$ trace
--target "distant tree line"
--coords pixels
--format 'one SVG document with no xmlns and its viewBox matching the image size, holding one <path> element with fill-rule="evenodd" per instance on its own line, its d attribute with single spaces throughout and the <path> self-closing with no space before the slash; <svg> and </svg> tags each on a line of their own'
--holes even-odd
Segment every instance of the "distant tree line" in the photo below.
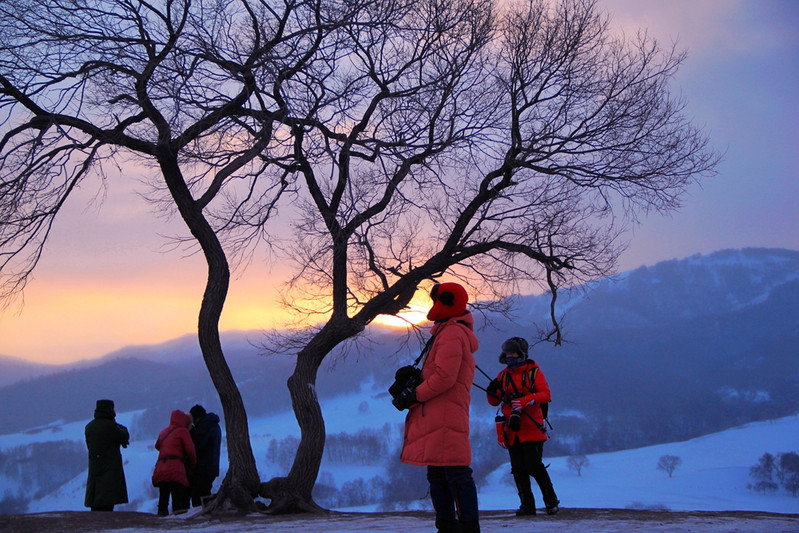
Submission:
<svg viewBox="0 0 799 533">
<path fill-rule="evenodd" d="M 795 452 L 788 452 L 775 455 L 767 453 L 760 457 L 757 463 L 750 468 L 749 475 L 755 482 L 748 484 L 748 489 L 764 494 L 775 494 L 780 486 L 795 497 L 799 491 L 799 455 Z"/>
<path fill-rule="evenodd" d="M 315 485 L 313 495 L 316 501 L 329 508 L 339 508 L 356 507 L 382 501 L 388 497 L 388 481 L 382 476 L 375 476 L 365 481 L 361 478 L 345 482 L 340 487 L 336 486 L 333 476 L 328 472 L 323 472 Z"/>
<path fill-rule="evenodd" d="M 14 514 L 26 511 L 29 501 L 45 496 L 86 469 L 86 449 L 83 443 L 66 440 L 33 443 L 0 451 L 0 475 L 14 482 L 19 490 L 14 494 L 5 492 L 0 500 L 0 514 Z"/>
<path fill-rule="evenodd" d="M 320 473 L 313 494 L 316 501 L 329 508 L 353 507 L 377 504 L 380 509 L 386 511 L 404 509 L 417 500 L 427 500 L 426 469 L 407 465 L 400 462 L 401 444 L 391 437 L 397 433 L 387 425 L 380 429 L 364 429 L 356 433 L 341 433 L 326 435 L 325 462 L 338 465 L 370 465 L 384 468 L 387 475 L 365 480 L 361 478 L 349 481 L 337 486 L 334 477 L 328 472 Z M 509 463 L 507 453 L 497 445 L 495 427 L 478 418 L 471 427 L 472 465 L 475 481 L 481 485 L 490 473 L 503 464 Z M 288 436 L 281 439 L 272 439 L 267 446 L 266 460 L 282 468 L 290 468 L 299 440 L 296 436 Z"/>
</svg>

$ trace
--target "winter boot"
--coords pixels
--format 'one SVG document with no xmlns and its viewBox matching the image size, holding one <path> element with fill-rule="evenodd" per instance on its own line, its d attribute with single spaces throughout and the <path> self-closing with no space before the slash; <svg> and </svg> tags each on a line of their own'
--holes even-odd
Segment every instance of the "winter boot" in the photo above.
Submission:
<svg viewBox="0 0 799 533">
<path fill-rule="evenodd" d="M 462 533 L 461 525 L 457 519 L 453 518 L 436 518 L 435 525 L 438 533 Z"/>
<path fill-rule="evenodd" d="M 516 516 L 522 517 L 525 516 L 532 516 L 536 515 L 536 510 L 534 497 L 532 492 L 520 492 L 519 494 L 521 502 L 521 506 L 516 512 Z"/>
<path fill-rule="evenodd" d="M 535 478 L 541 490 L 547 515 L 555 515 L 559 510 L 559 501 L 554 490 L 552 481 L 545 467 L 537 471 Z"/>
<path fill-rule="evenodd" d="M 555 498 L 546 503 L 545 502 L 546 511 L 547 515 L 553 515 L 558 513 L 559 509 L 559 505 L 560 501 Z"/>
<path fill-rule="evenodd" d="M 516 516 L 532 516 L 536 514 L 535 501 L 532 491 L 529 475 L 525 472 L 518 473 L 514 471 L 513 475 L 520 501 L 520 507 L 516 512 Z"/>
<path fill-rule="evenodd" d="M 544 496 L 544 501 L 547 515 L 553 515 L 558 513 L 559 509 L 559 505 L 560 501 L 558 500 L 553 488 L 550 485 L 549 489 Z"/>
<path fill-rule="evenodd" d="M 480 533 L 480 528 L 478 520 L 473 520 L 469 521 L 465 521 L 461 522 L 461 533 Z"/>
</svg>

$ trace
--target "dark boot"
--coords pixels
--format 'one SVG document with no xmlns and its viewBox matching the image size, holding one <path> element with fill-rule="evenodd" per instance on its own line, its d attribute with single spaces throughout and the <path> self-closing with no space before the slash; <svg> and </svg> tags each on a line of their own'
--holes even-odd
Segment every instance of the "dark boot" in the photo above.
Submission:
<svg viewBox="0 0 799 533">
<path fill-rule="evenodd" d="M 461 529 L 462 533 L 480 533 L 480 528 L 478 520 L 469 521 L 461 522 Z"/>
<path fill-rule="evenodd" d="M 535 501 L 532 492 L 525 494 L 520 494 L 521 504 L 520 508 L 516 512 L 516 516 L 532 516 L 536 515 Z"/>
<path fill-rule="evenodd" d="M 532 516 L 536 514 L 535 502 L 531 487 L 530 478 L 526 472 L 519 473 L 513 473 L 514 480 L 516 485 L 521 504 L 519 509 L 516 512 L 516 516 Z"/>
<path fill-rule="evenodd" d="M 560 502 L 557 497 L 553 487 L 550 480 L 550 482 L 543 492 L 543 497 L 547 515 L 553 515 L 558 513 L 559 509 L 559 504 Z"/>
<path fill-rule="evenodd" d="M 546 491 L 543 494 L 544 502 L 547 514 L 552 515 L 557 514 L 559 510 L 559 504 L 560 502 L 555 494 L 554 490 L 550 484 Z"/>
<path fill-rule="evenodd" d="M 461 525 L 457 519 L 451 518 L 436 518 L 435 525 L 439 533 L 462 533 Z"/>
</svg>

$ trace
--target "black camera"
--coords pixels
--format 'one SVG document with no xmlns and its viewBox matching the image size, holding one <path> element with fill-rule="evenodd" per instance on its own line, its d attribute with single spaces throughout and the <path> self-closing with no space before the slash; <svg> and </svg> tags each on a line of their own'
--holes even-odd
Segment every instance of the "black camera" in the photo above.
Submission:
<svg viewBox="0 0 799 533">
<path fill-rule="evenodd" d="M 404 366 L 397 370 L 395 374 L 395 380 L 388 390 L 392 398 L 396 398 L 406 389 L 412 389 L 418 386 L 422 382 L 421 375 L 421 370 L 413 366 Z"/>
<path fill-rule="evenodd" d="M 521 421 L 521 410 L 512 410 L 509 417 L 508 422 L 508 428 L 513 431 L 517 431 L 520 429 Z"/>
</svg>

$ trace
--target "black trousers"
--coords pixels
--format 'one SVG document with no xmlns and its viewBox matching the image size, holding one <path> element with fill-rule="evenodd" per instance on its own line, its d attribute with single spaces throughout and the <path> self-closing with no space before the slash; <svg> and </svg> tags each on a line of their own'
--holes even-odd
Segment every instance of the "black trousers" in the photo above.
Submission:
<svg viewBox="0 0 799 533">
<path fill-rule="evenodd" d="M 431 500 L 436 513 L 436 525 L 439 531 L 468 531 L 479 532 L 479 524 L 477 490 L 472 474 L 472 469 L 468 466 L 427 466 L 427 476 L 430 487 Z"/>
<path fill-rule="evenodd" d="M 172 499 L 172 509 L 173 513 L 189 510 L 189 488 L 179 483 L 170 482 L 168 483 L 158 483 L 159 490 L 158 515 L 163 516 L 168 515 L 170 495 Z"/>
<path fill-rule="evenodd" d="M 211 495 L 212 488 L 215 477 L 211 477 L 194 473 L 190 480 L 190 487 L 191 503 L 192 507 L 202 507 L 202 498 Z"/>
<path fill-rule="evenodd" d="M 535 479 L 542 493 L 545 506 L 553 505 L 557 499 L 549 474 L 542 461 L 544 441 L 522 442 L 517 441 L 507 449 L 510 455 L 511 471 L 518 490 L 522 508 L 530 510 L 535 508 L 535 501 L 531 487 L 530 476 Z"/>
</svg>

